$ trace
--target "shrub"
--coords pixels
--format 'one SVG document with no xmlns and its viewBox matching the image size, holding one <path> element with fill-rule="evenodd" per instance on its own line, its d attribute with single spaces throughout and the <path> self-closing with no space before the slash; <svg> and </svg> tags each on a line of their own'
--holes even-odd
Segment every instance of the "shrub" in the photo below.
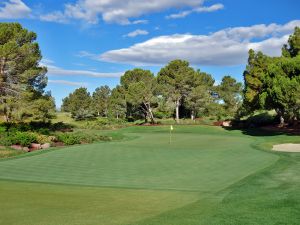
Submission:
<svg viewBox="0 0 300 225">
<path fill-rule="evenodd" d="M 8 135 L 8 139 L 10 139 L 12 144 L 18 144 L 24 147 L 29 147 L 31 143 L 37 142 L 37 135 L 33 133 L 27 132 L 17 132 L 15 133 L 14 133 L 9 136 Z"/>
<path fill-rule="evenodd" d="M 64 143 L 65 145 L 69 145 L 80 144 L 81 140 L 80 142 L 80 137 L 78 135 L 69 133 L 61 133 L 59 134 L 58 135 L 58 141 L 60 141 Z"/>
<path fill-rule="evenodd" d="M 6 135 L 2 135 L 0 138 L 0 145 L 7 146 L 11 146 L 13 143 L 11 137 Z"/>
<path fill-rule="evenodd" d="M 44 135 L 49 135 L 50 134 L 50 130 L 47 128 L 41 128 L 37 130 L 37 133 Z"/>
<path fill-rule="evenodd" d="M 0 135 L 6 134 L 5 133 L 6 131 L 6 127 L 2 126 L 0 126 Z"/>
<path fill-rule="evenodd" d="M 37 143 L 41 144 L 50 143 L 56 140 L 54 138 L 56 137 L 50 136 L 39 134 L 37 136 Z"/>
</svg>

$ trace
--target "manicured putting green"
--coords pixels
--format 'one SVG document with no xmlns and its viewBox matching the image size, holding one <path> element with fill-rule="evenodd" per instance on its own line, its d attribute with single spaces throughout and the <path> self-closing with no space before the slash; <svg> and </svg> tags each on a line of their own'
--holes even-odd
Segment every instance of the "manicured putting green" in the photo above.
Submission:
<svg viewBox="0 0 300 225">
<path fill-rule="evenodd" d="M 90 145 L 76 146 L 33 156 L 0 162 L 0 178 L 5 179 L 37 182 L 110 187 L 168 190 L 199 191 L 205 191 L 212 192 L 220 190 L 257 170 L 264 168 L 276 160 L 276 156 L 251 148 L 251 138 L 229 135 L 223 135 L 217 132 L 213 134 L 206 134 L 204 129 L 199 131 L 194 129 L 194 133 L 181 132 L 179 127 L 173 135 L 171 144 L 168 143 L 169 139 L 168 133 L 163 126 L 146 132 L 141 132 L 136 128 L 123 130 L 127 135 L 135 138 L 131 140 L 122 142 L 99 143 Z"/>
<path fill-rule="evenodd" d="M 260 134 L 246 135 L 239 131 L 228 131 L 216 127 L 194 126 L 177 126 L 173 132 L 172 143 L 169 145 L 169 127 L 132 127 L 116 131 L 101 132 L 117 137 L 127 137 L 123 140 L 70 147 L 40 153 L 32 153 L 9 160 L 0 160 L 0 224 L 13 225 L 155 225 L 245 224 L 277 224 L 296 225 L 299 220 L 300 201 L 299 184 L 300 155 L 270 152 L 273 143 L 293 142 L 298 138 L 282 135 L 276 136 Z"/>
</svg>

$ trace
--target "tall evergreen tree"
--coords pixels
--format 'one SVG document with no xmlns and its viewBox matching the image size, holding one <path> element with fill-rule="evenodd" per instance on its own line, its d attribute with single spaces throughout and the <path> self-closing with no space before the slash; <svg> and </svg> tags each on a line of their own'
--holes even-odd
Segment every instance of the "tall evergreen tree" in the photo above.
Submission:
<svg viewBox="0 0 300 225">
<path fill-rule="evenodd" d="M 87 90 L 88 89 L 82 87 L 77 89 L 74 92 L 69 94 L 69 96 L 63 99 L 62 109 L 63 109 L 68 112 L 71 112 L 72 117 L 78 120 L 94 117 L 94 112 L 92 108 L 92 98 L 90 94 Z"/>
<path fill-rule="evenodd" d="M 125 89 L 121 86 L 118 86 L 113 89 L 112 88 L 111 94 L 109 100 L 109 111 L 110 115 L 117 118 L 117 119 L 122 118 L 124 118 L 126 114 L 126 93 Z"/>
<path fill-rule="evenodd" d="M 92 100 L 93 107 L 98 116 L 103 116 L 107 117 L 108 116 L 109 98 L 111 93 L 111 89 L 106 85 L 105 86 L 97 87 L 92 96 L 93 102 Z"/>
<path fill-rule="evenodd" d="M 18 23 L 0 23 L 0 101 L 2 104 L 2 110 L 7 120 L 11 120 L 12 110 L 18 108 L 20 112 L 22 104 L 14 104 L 17 102 L 28 100 L 27 104 L 23 105 L 31 104 L 37 98 L 42 97 L 44 89 L 47 85 L 46 68 L 39 65 L 40 60 L 42 58 L 38 43 L 36 41 L 36 34 L 25 29 Z M 25 94 L 28 97 L 23 98 Z M 51 101 L 49 103 L 51 106 Z"/>
<path fill-rule="evenodd" d="M 242 100 L 241 96 L 242 92 L 242 84 L 236 81 L 236 79 L 235 79 L 230 76 L 224 76 L 221 83 L 218 87 L 218 93 L 220 97 L 224 102 L 225 111 L 228 116 L 234 116 L 237 111 L 241 105 Z"/>
<path fill-rule="evenodd" d="M 195 70 L 191 67 L 187 61 L 178 60 L 174 60 L 169 63 L 166 67 L 162 68 L 158 74 L 157 79 L 162 91 L 163 95 L 170 99 L 170 101 L 174 102 L 176 115 L 176 120 L 179 124 L 179 117 L 180 113 L 179 110 L 181 105 L 183 104 L 184 98 L 188 96 L 191 91 L 195 81 Z"/>
<path fill-rule="evenodd" d="M 121 78 L 121 85 L 125 88 L 126 92 L 126 99 L 128 103 L 132 106 L 141 110 L 144 114 L 145 122 L 149 118 L 152 124 L 153 122 L 154 124 L 153 105 L 156 101 L 155 93 L 156 91 L 156 80 L 153 74 L 148 70 L 139 69 L 135 69 L 126 72 Z"/>
<path fill-rule="evenodd" d="M 299 96 L 300 84 L 300 56 L 299 51 L 300 41 L 300 29 L 295 27 L 295 32 L 290 37 L 287 44 L 282 47 L 282 57 L 268 57 L 259 52 L 255 53 L 252 49 L 249 53 L 249 58 L 247 67 L 244 73 L 245 84 L 244 95 L 244 104 L 248 110 L 253 111 L 257 109 L 275 109 L 278 114 L 281 118 L 280 121 L 283 122 L 284 117 L 290 121 L 299 118 L 300 103 L 299 102 L 300 94 Z"/>
</svg>

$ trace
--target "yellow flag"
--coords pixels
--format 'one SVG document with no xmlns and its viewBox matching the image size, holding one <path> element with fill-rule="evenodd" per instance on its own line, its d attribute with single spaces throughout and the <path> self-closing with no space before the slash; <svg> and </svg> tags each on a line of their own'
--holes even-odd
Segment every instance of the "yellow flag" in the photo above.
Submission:
<svg viewBox="0 0 300 225">
<path fill-rule="evenodd" d="M 170 129 L 172 131 L 174 129 L 172 125 L 171 124 Z"/>
</svg>

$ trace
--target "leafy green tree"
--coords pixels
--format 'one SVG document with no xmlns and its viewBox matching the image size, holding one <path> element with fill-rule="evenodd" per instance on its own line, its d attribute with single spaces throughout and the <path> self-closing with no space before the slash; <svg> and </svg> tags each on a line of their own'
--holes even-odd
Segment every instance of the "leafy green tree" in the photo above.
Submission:
<svg viewBox="0 0 300 225">
<path fill-rule="evenodd" d="M 184 98 L 188 96 L 191 91 L 195 81 L 195 70 L 191 67 L 187 61 L 178 60 L 174 60 L 169 63 L 166 67 L 162 68 L 158 74 L 157 79 L 163 94 L 166 97 L 171 101 L 174 102 L 176 115 L 176 120 L 179 124 L 179 117 L 180 113 L 179 110 L 181 105 L 183 104 Z"/>
<path fill-rule="evenodd" d="M 241 100 L 242 88 L 242 84 L 235 79 L 230 76 L 224 76 L 221 83 L 218 87 L 218 93 L 220 97 L 224 102 L 224 104 L 225 110 L 229 116 L 234 116 L 237 111 L 241 105 L 242 99 Z"/>
<path fill-rule="evenodd" d="M 111 116 L 118 118 L 116 119 L 123 118 L 124 118 L 126 114 L 126 100 L 125 95 L 126 97 L 126 92 L 124 88 L 122 86 L 118 86 L 113 89 L 112 88 L 111 94 L 109 98 L 109 112 Z"/>
<path fill-rule="evenodd" d="M 32 105 L 30 111 L 32 114 L 33 119 L 45 121 L 51 119 L 55 117 L 55 103 L 54 98 L 50 95 L 45 95 L 41 97 L 32 102 Z"/>
<path fill-rule="evenodd" d="M 300 54 L 296 57 L 292 58 L 287 58 L 283 57 L 274 59 L 272 63 L 271 62 L 269 66 L 268 75 L 265 80 L 265 88 L 260 97 L 260 104 L 266 109 L 275 109 L 280 116 L 284 117 L 291 122 L 299 117 L 300 103 Z"/>
<path fill-rule="evenodd" d="M 211 93 L 208 88 L 208 87 L 204 85 L 200 85 L 192 89 L 191 93 L 186 97 L 186 99 L 185 103 L 187 106 L 191 111 L 191 119 L 194 120 L 196 115 L 200 113 L 204 113 L 207 108 L 208 108 L 209 104 L 213 102 L 213 99 Z"/>
<path fill-rule="evenodd" d="M 70 95 L 62 99 L 61 111 L 64 112 L 68 112 L 72 111 L 70 109 L 70 98 L 71 94 L 68 94 Z"/>
<path fill-rule="evenodd" d="M 111 93 L 111 89 L 106 85 L 96 88 L 96 89 L 92 96 L 93 100 L 93 105 L 94 109 L 97 113 L 98 116 L 103 116 L 107 117 L 108 116 L 109 98 Z"/>
<path fill-rule="evenodd" d="M 248 65 L 244 74 L 245 83 L 244 96 L 244 105 L 248 110 L 253 111 L 257 109 L 267 109 L 265 110 L 275 109 L 277 113 L 281 118 L 280 120 L 282 124 L 285 118 L 291 121 L 299 118 L 299 111 L 300 107 L 299 103 L 300 95 L 299 97 L 300 77 L 300 53 L 299 55 L 300 32 L 299 28 L 295 28 L 295 32 L 290 37 L 287 44 L 282 48 L 282 57 L 269 57 L 262 54 L 264 53 L 255 53 L 252 49 L 249 53 L 249 58 Z"/>
<path fill-rule="evenodd" d="M 300 28 L 298 27 L 296 27 L 294 32 L 295 33 L 291 35 L 288 40 L 288 44 L 285 44 L 282 49 L 282 55 L 285 57 L 296 57 L 300 52 Z"/>
<path fill-rule="evenodd" d="M 213 99 L 212 94 L 214 90 L 214 82 L 215 82 L 211 75 L 200 71 L 201 70 L 197 70 L 195 74 L 194 81 L 191 91 L 186 97 L 184 100 L 184 103 L 191 112 L 191 119 L 194 120 L 197 114 L 201 113 L 203 114 L 206 110 L 207 112 L 208 105 L 212 103 Z"/>
<path fill-rule="evenodd" d="M 121 85 L 125 88 L 126 92 L 126 100 L 133 106 L 139 108 L 143 112 L 146 123 L 148 118 L 150 119 L 151 123 L 155 123 L 153 113 L 152 106 L 157 100 L 155 95 L 156 89 L 156 80 L 153 74 L 149 70 L 137 69 L 127 71 L 121 79 Z"/>
<path fill-rule="evenodd" d="M 256 53 L 251 49 L 249 52 L 248 65 L 247 65 L 243 75 L 244 77 L 244 106 L 247 111 L 252 112 L 256 110 L 261 109 L 263 108 L 259 102 L 259 97 L 263 90 L 264 86 L 264 80 L 267 74 L 269 64 L 272 59 L 261 52 Z"/>
<path fill-rule="evenodd" d="M 47 85 L 46 68 L 39 65 L 40 60 L 42 58 L 38 43 L 36 41 L 36 34 L 25 29 L 18 23 L 0 23 L 0 101 L 2 105 L 2 110 L 7 120 L 10 120 L 9 116 L 13 107 L 11 107 L 10 103 L 18 102 L 21 98 L 24 92 L 30 92 L 32 93 L 37 92 L 42 94 L 44 89 Z M 34 94 L 31 96 L 42 96 Z"/>
<path fill-rule="evenodd" d="M 63 99 L 62 109 L 63 109 L 68 112 L 71 112 L 72 117 L 78 120 L 90 118 L 94 116 L 94 112 L 92 108 L 92 98 L 90 94 L 87 90 L 88 89 L 82 87 L 77 89 L 74 92 L 69 94 L 69 96 Z"/>
</svg>

